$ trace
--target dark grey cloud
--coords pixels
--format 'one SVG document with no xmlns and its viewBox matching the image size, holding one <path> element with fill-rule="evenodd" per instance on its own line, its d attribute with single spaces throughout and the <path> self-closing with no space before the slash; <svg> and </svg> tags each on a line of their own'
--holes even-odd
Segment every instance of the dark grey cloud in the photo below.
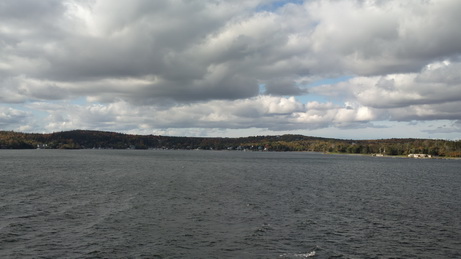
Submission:
<svg viewBox="0 0 461 259">
<path fill-rule="evenodd" d="M 306 92 L 293 83 L 280 83 L 281 80 L 294 81 L 306 76 L 336 73 L 363 75 L 415 71 L 435 59 L 461 53 L 461 36 L 455 28 L 461 18 L 455 14 L 460 5 L 450 0 L 438 5 L 428 1 L 411 1 L 413 5 L 399 3 L 395 1 L 368 3 L 357 1 L 308 1 L 303 4 L 288 4 L 275 12 L 258 11 L 258 6 L 271 5 L 266 1 L 253 1 L 238 4 L 221 1 L 160 2 L 156 1 L 54 1 L 41 1 L 6 1 L 0 9 L 1 13 L 8 14 L 0 18 L 8 32 L 1 35 L 5 42 L 13 42 L 1 54 L 12 63 L 10 70 L 0 70 L 8 78 L 21 74 L 36 80 L 55 81 L 55 85 L 68 85 L 94 81 L 96 88 L 99 81 L 111 78 L 125 78 L 156 77 L 155 83 L 140 92 L 133 91 L 131 97 L 126 91 L 121 96 L 116 89 L 113 97 L 143 103 L 143 96 L 153 100 L 167 98 L 180 102 L 209 100 L 216 98 L 235 99 L 251 97 L 258 94 L 256 81 L 268 82 L 266 88 L 269 95 L 302 95 Z M 70 87 L 70 95 L 48 96 L 52 99 L 85 94 L 81 89 Z M 92 89 L 86 94 L 94 96 L 96 89 Z M 101 95 L 108 95 L 107 91 L 101 88 Z"/>
<path fill-rule="evenodd" d="M 0 16 L 2 21 L 7 23 L 10 26 L 16 26 L 18 27 L 26 25 L 34 28 L 45 25 L 50 26 L 56 22 L 56 17 L 60 17 L 65 10 L 64 1 L 56 0 L 35 1 L 33 0 L 4 0 L 0 6 Z"/>
<path fill-rule="evenodd" d="M 287 78 L 284 78 L 280 79 L 275 79 L 270 81 L 265 84 L 265 93 L 271 95 L 277 95 L 282 96 L 286 95 L 291 96 L 296 96 L 306 94 L 308 93 L 307 89 L 303 89 L 298 86 L 292 79 Z"/>
</svg>

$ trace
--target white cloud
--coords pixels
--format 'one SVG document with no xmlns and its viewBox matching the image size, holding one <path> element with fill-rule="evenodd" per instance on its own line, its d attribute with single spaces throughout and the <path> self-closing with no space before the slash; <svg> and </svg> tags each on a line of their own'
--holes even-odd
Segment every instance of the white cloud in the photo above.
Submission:
<svg viewBox="0 0 461 259">
<path fill-rule="evenodd" d="M 330 104 L 310 103 L 305 105 L 297 101 L 292 97 L 288 98 L 269 96 L 259 96 L 252 98 L 232 101 L 226 100 L 218 100 L 175 106 L 159 110 L 152 106 L 138 106 L 122 101 L 106 104 L 78 105 L 70 105 L 63 103 L 48 104 L 43 102 L 28 104 L 29 108 L 50 114 L 45 120 L 49 123 L 43 127 L 49 131 L 56 131 L 80 128 L 96 128 L 102 130 L 114 130 L 121 129 L 128 131 L 140 128 L 144 131 L 154 131 L 167 128 L 228 128 L 232 129 L 251 128 L 264 128 L 270 130 L 311 129 L 338 124 L 361 122 L 365 122 L 373 118 L 372 114 L 368 108 L 362 107 L 355 109 L 340 108 Z"/>
<path fill-rule="evenodd" d="M 321 86 L 310 89 L 310 92 L 355 101 L 365 106 L 380 109 L 401 108 L 418 105 L 426 105 L 447 104 L 461 100 L 461 79 L 459 75 L 459 70 L 461 63 L 449 62 L 438 62 L 427 65 L 423 70 L 418 73 L 396 74 L 389 74 L 384 76 L 362 77 L 356 77 L 347 81 L 334 85 Z M 340 90 L 336 92 L 333 89 Z"/>
<path fill-rule="evenodd" d="M 21 124 L 26 123 L 27 120 L 30 119 L 31 115 L 29 113 L 19 110 L 11 108 L 0 106 L 0 129 L 4 129 L 17 128 L 21 127 Z"/>
</svg>

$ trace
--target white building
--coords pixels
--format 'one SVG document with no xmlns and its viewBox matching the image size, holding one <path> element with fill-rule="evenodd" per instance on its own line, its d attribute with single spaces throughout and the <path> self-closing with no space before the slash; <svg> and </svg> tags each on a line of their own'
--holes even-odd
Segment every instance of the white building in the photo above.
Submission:
<svg viewBox="0 0 461 259">
<path fill-rule="evenodd" d="M 408 157 L 411 158 L 431 158 L 431 155 L 425 154 L 409 154 Z"/>
</svg>

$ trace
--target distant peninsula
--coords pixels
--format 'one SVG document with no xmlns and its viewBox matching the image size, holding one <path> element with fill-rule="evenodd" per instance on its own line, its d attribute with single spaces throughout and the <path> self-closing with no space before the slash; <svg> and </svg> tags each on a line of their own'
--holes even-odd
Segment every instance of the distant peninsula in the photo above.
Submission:
<svg viewBox="0 0 461 259">
<path fill-rule="evenodd" d="M 425 154 L 432 157 L 461 157 L 461 140 L 456 141 L 429 139 L 414 139 L 410 138 L 400 139 L 352 140 L 314 137 L 299 135 L 257 136 L 235 138 L 217 137 L 182 137 L 151 135 L 137 135 L 103 131 L 81 130 L 59 132 L 42 134 L 34 133 L 23 133 L 11 131 L 0 131 L 0 149 L 7 149 L 183 149 L 190 150 L 194 149 L 209 150 L 267 151 L 304 151 L 334 153 L 363 154 L 372 154 L 380 156 L 408 156 L 414 154 Z"/>
</svg>

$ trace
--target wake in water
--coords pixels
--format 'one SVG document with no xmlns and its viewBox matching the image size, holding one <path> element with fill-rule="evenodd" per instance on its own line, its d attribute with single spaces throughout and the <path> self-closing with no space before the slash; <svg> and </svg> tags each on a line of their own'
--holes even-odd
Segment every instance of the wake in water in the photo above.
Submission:
<svg viewBox="0 0 461 259">
<path fill-rule="evenodd" d="M 305 254 L 297 254 L 294 256 L 299 257 L 304 257 L 302 258 L 312 257 L 316 255 L 316 253 L 317 252 L 313 251 Z"/>
<path fill-rule="evenodd" d="M 292 254 L 284 254 L 279 257 L 282 258 L 307 258 L 314 257 L 318 254 L 315 252 L 319 250 L 319 247 L 317 246 L 311 251 L 306 253 Z"/>
</svg>

